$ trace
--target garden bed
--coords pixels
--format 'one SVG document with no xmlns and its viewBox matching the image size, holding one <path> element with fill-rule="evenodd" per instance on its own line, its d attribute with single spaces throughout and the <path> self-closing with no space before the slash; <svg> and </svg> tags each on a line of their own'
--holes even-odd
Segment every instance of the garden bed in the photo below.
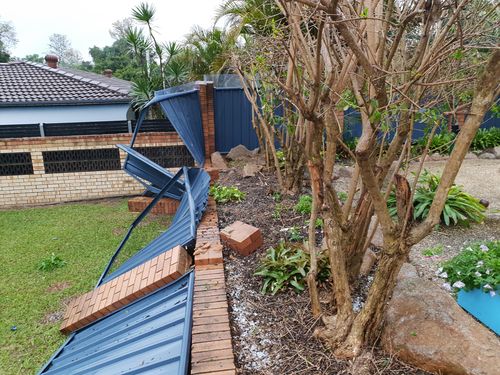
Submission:
<svg viewBox="0 0 500 375">
<path fill-rule="evenodd" d="M 246 198 L 238 203 L 218 204 L 219 224 L 221 229 L 238 219 L 261 228 L 265 245 L 251 256 L 242 257 L 226 248 L 224 252 L 225 259 L 224 263 L 230 307 L 231 326 L 237 363 L 241 374 L 348 374 L 349 362 L 336 360 L 324 346 L 312 334 L 317 323 L 310 313 L 309 299 L 307 291 L 300 293 L 290 290 L 278 293 L 274 296 L 260 294 L 261 280 L 254 273 L 266 249 L 271 246 L 275 246 L 288 235 L 284 228 L 299 227 L 305 236 L 305 216 L 298 214 L 292 209 L 300 197 L 283 196 L 278 202 L 274 174 L 260 173 L 254 177 L 242 178 L 237 168 L 221 173 L 220 185 L 234 185 L 247 194 Z M 374 348 L 373 366 L 378 369 L 377 374 L 399 374 L 403 375 L 426 374 L 426 372 L 408 366 Z M 321 296 L 324 309 L 328 309 L 328 297 L 322 289 Z"/>
</svg>

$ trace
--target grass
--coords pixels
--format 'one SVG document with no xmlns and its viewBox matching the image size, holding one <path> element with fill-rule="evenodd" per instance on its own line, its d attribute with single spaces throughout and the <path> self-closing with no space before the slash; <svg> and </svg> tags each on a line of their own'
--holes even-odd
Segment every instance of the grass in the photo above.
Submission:
<svg viewBox="0 0 500 375">
<path fill-rule="evenodd" d="M 50 321 L 49 316 L 56 317 L 65 310 L 65 304 L 72 297 L 93 289 L 101 273 L 129 226 L 137 214 L 128 212 L 126 200 L 111 200 L 95 203 L 84 203 L 8 211 L 0 211 L 0 263 L 2 267 L 0 274 L 0 375 L 35 373 L 65 339 L 59 332 L 60 320 Z M 170 217 L 147 217 L 134 232 L 119 258 L 121 262 L 166 229 Z M 51 258 L 52 252 L 64 262 L 63 266 L 47 271 L 37 269 L 42 261 Z"/>
</svg>

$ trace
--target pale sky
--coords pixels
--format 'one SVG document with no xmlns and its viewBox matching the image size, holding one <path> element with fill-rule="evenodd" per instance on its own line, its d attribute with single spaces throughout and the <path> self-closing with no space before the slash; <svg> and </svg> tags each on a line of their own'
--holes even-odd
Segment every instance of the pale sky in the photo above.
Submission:
<svg viewBox="0 0 500 375">
<path fill-rule="evenodd" d="M 140 0 L 78 0 L 2 0 L 0 7 L 0 19 L 11 21 L 15 28 L 17 34 L 18 44 L 11 50 L 11 55 L 19 58 L 35 53 L 44 56 L 48 49 L 48 39 L 51 34 L 56 33 L 67 35 L 73 47 L 79 51 L 85 60 L 91 60 L 87 50 L 94 45 L 101 47 L 112 44 L 113 41 L 108 32 L 113 22 L 130 16 L 131 9 L 142 1 Z M 158 27 L 159 40 L 164 41 L 180 40 L 191 30 L 192 26 L 198 24 L 205 28 L 213 25 L 215 12 L 218 6 L 224 0 L 148 0 L 156 7 L 156 16 L 155 23 Z"/>
</svg>

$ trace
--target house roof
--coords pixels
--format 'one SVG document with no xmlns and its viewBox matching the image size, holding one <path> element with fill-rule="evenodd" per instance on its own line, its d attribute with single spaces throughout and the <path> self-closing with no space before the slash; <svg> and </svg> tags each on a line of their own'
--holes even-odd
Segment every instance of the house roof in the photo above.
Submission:
<svg viewBox="0 0 500 375">
<path fill-rule="evenodd" d="M 124 103 L 130 102 L 131 83 L 124 80 L 69 68 L 52 68 L 45 65 L 29 62 L 17 61 L 6 63 L 0 63 L 0 106 L 24 106 L 101 104 Z"/>
</svg>

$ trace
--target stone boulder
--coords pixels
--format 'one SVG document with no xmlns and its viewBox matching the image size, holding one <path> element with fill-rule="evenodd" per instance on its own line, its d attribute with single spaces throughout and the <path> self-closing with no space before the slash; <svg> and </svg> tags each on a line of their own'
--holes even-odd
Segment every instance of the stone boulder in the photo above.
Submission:
<svg viewBox="0 0 500 375">
<path fill-rule="evenodd" d="M 490 331 L 461 309 L 454 299 L 437 285 L 429 280 L 419 278 L 414 267 L 406 263 L 398 276 L 398 282 L 386 313 L 386 320 L 381 341 L 385 351 L 395 354 L 403 361 L 428 371 L 445 375 L 495 375 L 500 373 L 500 340 Z"/>
<path fill-rule="evenodd" d="M 497 146 L 493 148 L 493 153 L 497 156 L 495 157 L 500 158 L 500 146 Z"/>
<path fill-rule="evenodd" d="M 237 146 L 232 148 L 229 152 L 226 157 L 231 160 L 236 161 L 245 161 L 255 156 L 253 152 L 249 150 L 243 145 L 241 145 L 241 144 Z"/>
<path fill-rule="evenodd" d="M 220 152 L 213 152 L 211 156 L 212 167 L 219 170 L 227 170 L 228 168 L 227 164 Z"/>
<path fill-rule="evenodd" d="M 481 159 L 496 159 L 496 158 L 495 154 L 488 152 L 484 152 L 479 155 L 480 160 Z"/>
<path fill-rule="evenodd" d="M 261 169 L 262 171 L 262 166 L 252 162 L 245 164 L 242 171 L 242 176 L 245 177 L 254 177 Z"/>
</svg>

